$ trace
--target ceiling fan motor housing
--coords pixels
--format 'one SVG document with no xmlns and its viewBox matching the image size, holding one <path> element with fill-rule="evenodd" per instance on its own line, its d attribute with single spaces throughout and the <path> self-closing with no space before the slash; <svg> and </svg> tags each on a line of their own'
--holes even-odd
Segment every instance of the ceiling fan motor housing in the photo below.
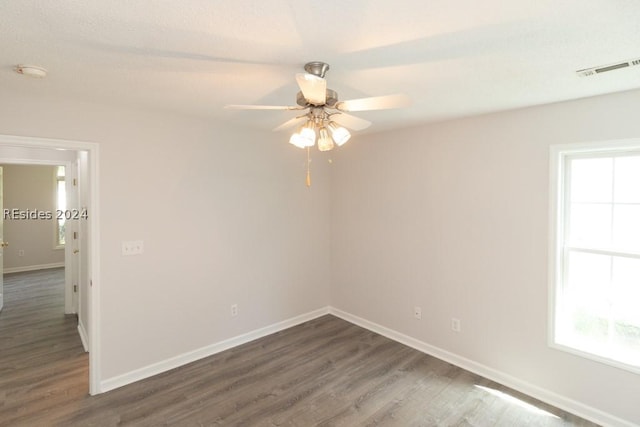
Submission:
<svg viewBox="0 0 640 427">
<path fill-rule="evenodd" d="M 328 107 L 333 108 L 338 101 L 338 94 L 334 90 L 328 89 L 326 91 L 326 100 L 324 106 Z M 298 91 L 296 98 L 296 103 L 302 107 L 306 107 L 310 106 L 308 100 L 306 99 L 301 91 Z"/>
</svg>

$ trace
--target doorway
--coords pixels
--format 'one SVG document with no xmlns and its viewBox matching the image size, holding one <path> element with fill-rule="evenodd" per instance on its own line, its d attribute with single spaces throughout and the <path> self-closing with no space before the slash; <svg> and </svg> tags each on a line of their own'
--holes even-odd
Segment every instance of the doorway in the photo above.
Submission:
<svg viewBox="0 0 640 427">
<path fill-rule="evenodd" d="M 98 181 L 97 169 L 98 163 L 98 145 L 94 143 L 0 135 L 0 163 L 8 164 L 49 165 L 64 165 L 66 171 L 67 189 L 74 185 L 69 194 L 71 206 L 76 204 L 78 212 L 86 212 L 83 221 L 70 222 L 66 224 L 72 224 L 65 234 L 72 239 L 72 244 L 65 244 L 65 270 L 71 274 L 77 275 L 77 280 L 71 279 L 69 288 L 65 287 L 65 294 L 71 292 L 70 299 L 65 295 L 65 311 L 77 311 L 79 321 L 83 327 L 78 329 L 86 349 L 89 353 L 89 394 L 100 394 L 99 359 L 100 338 L 99 333 L 99 252 Z M 73 286 L 77 286 L 77 300 L 73 298 Z"/>
</svg>

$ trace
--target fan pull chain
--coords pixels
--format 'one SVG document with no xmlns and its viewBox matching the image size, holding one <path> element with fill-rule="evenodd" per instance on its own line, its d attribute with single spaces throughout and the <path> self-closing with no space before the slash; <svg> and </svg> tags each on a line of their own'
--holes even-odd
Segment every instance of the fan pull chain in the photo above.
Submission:
<svg viewBox="0 0 640 427">
<path fill-rule="evenodd" d="M 306 186 L 309 187 L 311 186 L 310 165 L 310 147 L 307 147 L 307 167 L 306 182 Z"/>
</svg>

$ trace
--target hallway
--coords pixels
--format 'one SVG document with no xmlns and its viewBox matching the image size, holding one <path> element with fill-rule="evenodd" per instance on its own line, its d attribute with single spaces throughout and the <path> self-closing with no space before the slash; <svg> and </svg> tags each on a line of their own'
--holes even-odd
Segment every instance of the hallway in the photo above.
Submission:
<svg viewBox="0 0 640 427">
<path fill-rule="evenodd" d="M 0 315 L 0 403 L 0 425 L 15 425 L 28 420 L 35 414 L 44 415 L 69 400 L 75 400 L 88 394 L 88 353 L 85 353 L 77 330 L 76 315 L 64 315 L 64 268 L 52 269 L 8 274 L 4 276 L 5 305 Z"/>
</svg>

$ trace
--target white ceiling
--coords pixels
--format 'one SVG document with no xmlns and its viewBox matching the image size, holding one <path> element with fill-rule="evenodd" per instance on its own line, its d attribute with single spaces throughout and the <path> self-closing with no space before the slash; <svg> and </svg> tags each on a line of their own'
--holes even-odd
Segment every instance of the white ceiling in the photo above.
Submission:
<svg viewBox="0 0 640 427">
<path fill-rule="evenodd" d="M 234 111 L 222 109 L 225 104 L 262 104 L 295 105 L 296 86 L 294 77 L 309 60 L 329 62 L 328 86 L 338 92 L 341 100 L 403 92 L 411 96 L 413 105 L 403 110 L 364 112 L 355 114 L 373 121 L 372 131 L 640 88 L 640 65 L 585 78 L 576 76 L 577 70 L 640 57 L 640 3 L 636 0 L 509 0 L 341 0 L 235 0 L 55 0 L 5 0 L 0 3 L 0 103 L 4 91 L 55 99 L 59 98 L 158 109 L 269 129 L 294 116 L 295 112 L 271 111 Z M 28 79 L 12 71 L 17 63 L 43 65 L 50 73 L 45 80 Z"/>
</svg>

